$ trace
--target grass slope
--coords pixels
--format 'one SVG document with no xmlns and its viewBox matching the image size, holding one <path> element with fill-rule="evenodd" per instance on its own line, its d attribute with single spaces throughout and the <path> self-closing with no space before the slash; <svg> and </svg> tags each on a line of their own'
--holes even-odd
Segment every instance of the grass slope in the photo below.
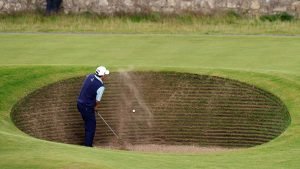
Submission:
<svg viewBox="0 0 300 169">
<path fill-rule="evenodd" d="M 0 35 L 0 59 L 1 63 L 0 72 L 0 168 L 98 168 L 102 169 L 163 168 L 181 169 L 192 168 L 298 168 L 300 151 L 300 113 L 300 80 L 298 64 L 300 60 L 297 56 L 300 50 L 299 45 L 300 38 L 272 37 L 265 37 L 189 36 L 181 35 L 175 36 L 155 35 L 101 35 L 94 36 L 70 35 Z M 192 154 L 188 155 L 180 154 L 163 154 L 128 152 L 112 150 L 94 149 L 45 141 L 30 137 L 18 130 L 11 121 L 10 110 L 15 102 L 19 99 L 35 89 L 63 78 L 80 75 L 93 71 L 97 64 L 105 64 L 114 71 L 120 68 L 130 68 L 136 70 L 169 70 L 221 76 L 239 80 L 256 85 L 277 95 L 286 103 L 291 114 L 292 122 L 288 130 L 278 138 L 266 144 L 252 148 L 230 152 Z M 45 64 L 45 65 L 33 65 L 31 64 Z M 46 64 L 54 64 L 51 67 Z"/>
<path fill-rule="evenodd" d="M 300 71 L 299 65 L 300 63 L 299 51 L 300 47 L 300 37 L 236 36 L 202 36 L 181 34 L 177 35 L 96 35 L 41 35 L 43 34 L 31 35 L 14 34 L 12 35 L 0 35 L 0 42 L 1 60 L 0 65 L 21 64 L 45 64 L 43 65 L 56 64 L 94 65 L 101 64 L 110 65 L 118 67 L 136 66 L 141 67 L 180 67 L 184 68 L 189 67 L 226 68 L 235 69 L 252 70 L 256 69 L 263 70 Z"/>
</svg>

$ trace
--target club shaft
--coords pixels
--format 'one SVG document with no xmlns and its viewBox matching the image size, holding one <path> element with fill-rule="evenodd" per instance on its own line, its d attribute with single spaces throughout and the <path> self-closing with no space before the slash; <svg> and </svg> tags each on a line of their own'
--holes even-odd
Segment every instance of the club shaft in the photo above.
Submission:
<svg viewBox="0 0 300 169">
<path fill-rule="evenodd" d="M 97 112 L 98 115 L 104 122 L 113 133 L 119 140 L 119 137 L 110 126 L 100 114 L 101 113 Z"/>
</svg>

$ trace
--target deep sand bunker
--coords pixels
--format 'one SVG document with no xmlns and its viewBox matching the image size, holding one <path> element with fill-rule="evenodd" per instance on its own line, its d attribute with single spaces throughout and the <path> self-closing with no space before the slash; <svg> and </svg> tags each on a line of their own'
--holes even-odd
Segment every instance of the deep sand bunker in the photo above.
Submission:
<svg viewBox="0 0 300 169">
<path fill-rule="evenodd" d="M 208 147 L 235 148 L 249 147 L 265 143 L 280 135 L 290 123 L 290 116 L 286 107 L 280 99 L 269 93 L 258 88 L 238 81 L 211 76 L 169 72 L 125 72 L 121 73 L 113 73 L 106 78 L 106 89 L 100 105 L 97 109 L 126 144 L 128 149 L 142 151 L 183 151 L 191 151 L 197 147 Z M 76 107 L 76 102 L 84 77 L 77 77 L 58 82 L 34 91 L 16 104 L 12 112 L 12 116 L 15 123 L 20 129 L 31 136 L 47 140 L 72 144 L 82 144 L 84 135 L 83 121 Z M 96 146 L 112 147 L 117 146 L 117 139 L 97 115 L 97 130 L 94 142 Z"/>
</svg>

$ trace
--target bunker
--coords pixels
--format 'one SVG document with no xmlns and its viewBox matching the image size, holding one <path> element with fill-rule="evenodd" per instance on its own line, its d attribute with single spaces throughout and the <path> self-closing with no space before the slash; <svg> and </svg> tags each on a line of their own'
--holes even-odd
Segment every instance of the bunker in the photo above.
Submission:
<svg viewBox="0 0 300 169">
<path fill-rule="evenodd" d="M 189 145 L 205 147 L 210 146 L 233 148 L 251 147 L 265 143 L 275 138 L 285 131 L 291 121 L 289 113 L 285 105 L 279 98 L 268 92 L 251 85 L 234 80 L 211 76 L 194 74 L 170 72 L 115 72 L 108 76 L 106 82 L 106 89 L 100 105 L 97 110 L 125 142 L 132 145 L 148 144 L 163 145 Z M 19 101 L 14 107 L 12 111 L 13 120 L 17 127 L 26 133 L 34 137 L 47 140 L 71 144 L 82 144 L 84 135 L 83 121 L 76 107 L 76 102 L 84 77 L 76 77 L 51 84 L 35 91 Z M 94 141 L 95 145 L 104 146 L 114 146 L 116 138 L 97 115 L 97 130 Z"/>
</svg>

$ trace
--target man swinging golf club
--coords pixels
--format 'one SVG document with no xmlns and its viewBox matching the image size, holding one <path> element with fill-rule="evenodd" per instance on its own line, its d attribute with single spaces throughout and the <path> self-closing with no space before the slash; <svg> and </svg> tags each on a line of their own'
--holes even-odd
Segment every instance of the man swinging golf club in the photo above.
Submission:
<svg viewBox="0 0 300 169">
<path fill-rule="evenodd" d="M 105 76 L 109 74 L 109 70 L 108 70 L 103 66 L 99 66 L 96 70 L 95 74 L 91 74 L 87 75 L 87 76 L 83 83 L 80 94 L 77 101 L 77 107 L 84 121 L 85 131 L 85 136 L 84 145 L 90 147 L 94 146 L 93 145 L 93 141 L 95 133 L 96 127 L 95 108 L 99 103 L 100 102 L 105 88 L 103 82 L 105 78 Z"/>
</svg>

